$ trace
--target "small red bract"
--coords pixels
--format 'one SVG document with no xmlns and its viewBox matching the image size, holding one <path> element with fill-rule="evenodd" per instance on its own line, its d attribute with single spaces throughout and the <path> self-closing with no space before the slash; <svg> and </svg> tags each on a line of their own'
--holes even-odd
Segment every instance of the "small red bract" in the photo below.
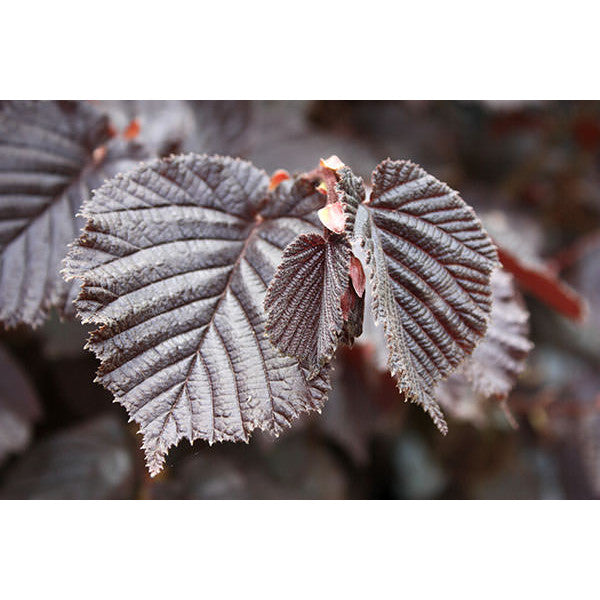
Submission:
<svg viewBox="0 0 600 600">
<path fill-rule="evenodd" d="M 362 297 L 364 293 L 366 281 L 365 274 L 361 263 L 359 259 L 354 256 L 351 256 L 350 263 L 350 276 L 354 289 L 359 297 Z"/>
<path fill-rule="evenodd" d="M 269 184 L 269 191 L 273 191 L 282 182 L 290 178 L 290 174 L 286 170 L 282 169 L 278 169 L 272 174 Z"/>
<path fill-rule="evenodd" d="M 332 204 L 329 204 L 318 211 L 317 213 L 320 220 L 326 228 L 335 233 L 340 234 L 344 232 L 346 218 L 345 218 L 343 206 L 341 202 L 337 202 Z"/>
<path fill-rule="evenodd" d="M 139 120 L 135 117 L 128 125 L 124 131 L 123 134 L 124 139 L 129 140 L 135 139 L 139 134 L 141 129 Z"/>
</svg>

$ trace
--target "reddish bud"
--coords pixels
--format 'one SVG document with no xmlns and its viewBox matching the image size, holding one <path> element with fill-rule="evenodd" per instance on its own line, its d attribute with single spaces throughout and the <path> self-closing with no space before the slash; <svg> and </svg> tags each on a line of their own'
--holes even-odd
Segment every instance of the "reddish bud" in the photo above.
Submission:
<svg viewBox="0 0 600 600">
<path fill-rule="evenodd" d="M 123 134 L 124 139 L 131 140 L 135 138 L 139 135 L 140 131 L 140 124 L 139 120 L 135 117 L 129 124 L 124 131 Z"/>
<path fill-rule="evenodd" d="M 316 188 L 316 191 L 324 195 L 327 195 L 327 186 L 325 182 L 321 182 Z"/>
<path fill-rule="evenodd" d="M 354 256 L 351 256 L 350 263 L 350 270 L 349 272 L 353 287 L 359 297 L 363 296 L 365 290 L 366 280 L 364 271 L 361 263 L 359 259 Z"/>
<path fill-rule="evenodd" d="M 283 181 L 290 179 L 290 174 L 286 170 L 280 169 L 275 171 L 271 177 L 269 185 L 269 191 L 272 191 Z"/>
<path fill-rule="evenodd" d="M 336 171 L 340 169 L 346 165 L 341 161 L 337 155 L 332 155 L 327 159 L 320 159 L 320 166 L 325 167 L 331 170 Z"/>
<path fill-rule="evenodd" d="M 340 234 L 344 232 L 345 226 L 345 217 L 342 203 L 340 201 L 327 205 L 318 211 L 317 214 L 324 226 L 332 232 Z"/>
</svg>

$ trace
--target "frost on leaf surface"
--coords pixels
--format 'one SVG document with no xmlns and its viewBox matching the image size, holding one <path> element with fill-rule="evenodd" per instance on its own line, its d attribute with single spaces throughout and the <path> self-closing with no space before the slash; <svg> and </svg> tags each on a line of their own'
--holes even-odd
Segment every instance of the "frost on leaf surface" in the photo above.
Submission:
<svg viewBox="0 0 600 600">
<path fill-rule="evenodd" d="M 322 201 L 320 195 L 303 179 L 283 181 L 272 193 L 268 191 L 269 176 L 246 161 L 194 154 L 153 161 L 106 183 L 82 209 L 89 223 L 66 259 L 65 276 L 81 278 L 83 285 L 75 306 L 83 320 L 100 324 L 87 343 L 101 361 L 97 380 L 110 390 L 141 428 L 148 467 L 153 476 L 161 470 L 167 450 L 181 440 L 246 441 L 256 426 L 276 434 L 301 412 L 321 409 L 329 384 L 325 370 L 308 383 L 307 374 L 294 359 L 282 356 L 266 337 L 263 306 L 266 290 L 285 248 L 297 235 L 317 231 L 312 214 Z"/>
<path fill-rule="evenodd" d="M 388 349 L 388 367 L 406 398 L 421 405 L 442 432 L 447 432 L 447 426 L 433 393 L 435 385 L 450 374 L 474 349 L 485 333 L 491 308 L 490 275 L 497 261 L 495 248 L 472 210 L 456 192 L 411 162 L 386 160 L 377 167 L 373 174 L 371 195 L 368 203 L 360 206 L 356 218 L 356 235 L 366 247 L 373 292 L 373 310 L 376 321 L 383 323 Z"/>
<path fill-rule="evenodd" d="M 60 275 L 60 265 L 69 244 L 79 233 L 84 221 L 75 217 L 83 200 L 106 179 L 133 166 L 144 155 L 138 146 L 116 142 L 106 145 L 110 134 L 108 120 L 91 105 L 83 102 L 25 101 L 7 101 L 0 103 L 0 319 L 8 327 L 23 323 L 36 326 L 43 322 L 50 308 L 56 306 L 63 315 L 72 313 L 72 301 L 77 293 L 78 285 L 68 285 Z"/>
<path fill-rule="evenodd" d="M 318 373 L 321 367 L 329 362 L 337 349 L 344 325 L 344 316 L 342 308 L 342 298 L 350 283 L 349 277 L 351 249 L 346 239 L 336 235 L 326 238 L 319 234 L 306 234 L 300 236 L 286 248 L 281 262 L 269 287 L 265 302 L 265 308 L 268 316 L 267 329 L 270 340 L 286 355 L 295 357 L 313 373 Z"/>
</svg>

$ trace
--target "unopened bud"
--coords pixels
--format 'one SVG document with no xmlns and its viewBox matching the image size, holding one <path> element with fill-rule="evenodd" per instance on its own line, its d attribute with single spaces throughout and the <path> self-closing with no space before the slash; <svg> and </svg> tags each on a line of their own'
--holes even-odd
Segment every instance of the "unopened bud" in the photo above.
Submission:
<svg viewBox="0 0 600 600">
<path fill-rule="evenodd" d="M 317 214 L 324 226 L 332 232 L 340 234 L 344 232 L 346 218 L 344 212 L 342 203 L 340 201 L 327 205 L 318 211 Z"/>
</svg>

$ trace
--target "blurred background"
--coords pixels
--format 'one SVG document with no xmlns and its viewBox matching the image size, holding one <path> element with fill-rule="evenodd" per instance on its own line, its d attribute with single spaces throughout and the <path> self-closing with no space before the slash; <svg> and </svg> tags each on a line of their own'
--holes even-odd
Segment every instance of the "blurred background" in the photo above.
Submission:
<svg viewBox="0 0 600 600">
<path fill-rule="evenodd" d="M 420 408 L 403 402 L 389 376 L 377 370 L 369 338 L 338 352 L 332 392 L 322 415 L 305 416 L 277 440 L 257 432 L 249 445 L 182 444 L 170 452 L 165 470 L 153 480 L 146 474 L 135 426 L 107 391 L 93 381 L 98 361 L 83 348 L 88 330 L 77 322 L 61 323 L 55 315 L 36 331 L 24 327 L 0 332 L 0 498 L 122 498 L 155 499 L 229 498 L 532 499 L 600 498 L 600 102 L 381 102 L 365 101 L 157 102 L 96 102 L 111 115 L 116 130 L 125 130 L 135 121 L 138 139 L 159 155 L 192 151 L 244 156 L 270 173 L 281 167 L 296 173 L 316 167 L 320 158 L 336 154 L 368 183 L 372 169 L 386 157 L 411 159 L 458 191 L 473 206 L 498 245 L 530 312 L 530 337 L 535 345 L 506 405 L 466 393 L 445 404 L 450 433 L 443 439 Z"/>
</svg>

